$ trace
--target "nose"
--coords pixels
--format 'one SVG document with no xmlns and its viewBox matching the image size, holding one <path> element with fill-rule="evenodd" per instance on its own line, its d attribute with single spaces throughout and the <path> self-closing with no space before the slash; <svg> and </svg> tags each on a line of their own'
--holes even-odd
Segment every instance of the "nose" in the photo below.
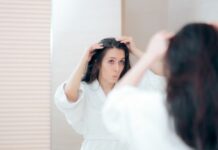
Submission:
<svg viewBox="0 0 218 150">
<path fill-rule="evenodd" d="M 116 72 L 119 72 L 121 68 L 120 64 L 118 63 L 116 63 L 114 67 Z"/>
</svg>

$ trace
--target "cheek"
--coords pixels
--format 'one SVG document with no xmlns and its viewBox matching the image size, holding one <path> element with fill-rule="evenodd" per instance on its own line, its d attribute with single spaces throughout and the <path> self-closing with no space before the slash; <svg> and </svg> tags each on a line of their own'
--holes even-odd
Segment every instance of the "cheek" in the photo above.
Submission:
<svg viewBox="0 0 218 150">
<path fill-rule="evenodd" d="M 101 69 L 102 73 L 104 76 L 108 76 L 112 70 L 112 66 L 108 63 L 103 63 Z"/>
<path fill-rule="evenodd" d="M 105 62 L 104 64 L 105 68 L 110 68 L 112 66 L 109 62 Z"/>
<path fill-rule="evenodd" d="M 124 65 L 123 65 L 119 68 L 121 68 L 120 70 L 120 74 L 124 69 Z"/>
</svg>

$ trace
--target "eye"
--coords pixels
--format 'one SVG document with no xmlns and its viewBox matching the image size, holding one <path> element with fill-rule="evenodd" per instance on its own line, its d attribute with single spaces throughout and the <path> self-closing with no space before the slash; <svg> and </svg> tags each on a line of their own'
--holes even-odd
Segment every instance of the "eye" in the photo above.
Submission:
<svg viewBox="0 0 218 150">
<path fill-rule="evenodd" d="M 110 64 L 114 64 L 116 62 L 114 60 L 110 60 L 108 61 Z"/>
<path fill-rule="evenodd" d="M 122 59 L 119 63 L 123 65 L 125 64 L 125 61 L 123 60 Z"/>
</svg>

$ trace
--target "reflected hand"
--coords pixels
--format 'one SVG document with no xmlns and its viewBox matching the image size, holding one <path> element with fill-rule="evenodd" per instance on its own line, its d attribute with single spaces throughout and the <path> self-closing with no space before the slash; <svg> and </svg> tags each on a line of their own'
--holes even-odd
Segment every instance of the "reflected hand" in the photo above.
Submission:
<svg viewBox="0 0 218 150">
<path fill-rule="evenodd" d="M 98 43 L 95 43 L 91 45 L 88 49 L 86 53 L 86 57 L 88 62 L 90 61 L 95 51 L 103 48 L 103 45 Z"/>
<path fill-rule="evenodd" d="M 137 48 L 135 43 L 132 37 L 126 36 L 121 36 L 123 37 L 116 38 L 116 40 L 121 42 L 122 43 L 126 44 L 126 45 L 129 49 L 131 53 L 137 57 L 140 57 L 142 54 L 142 52 Z"/>
</svg>

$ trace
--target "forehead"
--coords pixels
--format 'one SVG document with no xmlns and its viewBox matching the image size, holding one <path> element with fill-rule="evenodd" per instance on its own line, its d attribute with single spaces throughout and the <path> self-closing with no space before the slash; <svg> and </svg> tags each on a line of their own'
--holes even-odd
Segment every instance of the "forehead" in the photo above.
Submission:
<svg viewBox="0 0 218 150">
<path fill-rule="evenodd" d="M 108 58 L 113 57 L 118 59 L 122 59 L 125 58 L 125 53 L 123 49 L 113 48 L 109 48 L 111 49 L 108 49 L 105 55 L 105 58 Z"/>
</svg>

